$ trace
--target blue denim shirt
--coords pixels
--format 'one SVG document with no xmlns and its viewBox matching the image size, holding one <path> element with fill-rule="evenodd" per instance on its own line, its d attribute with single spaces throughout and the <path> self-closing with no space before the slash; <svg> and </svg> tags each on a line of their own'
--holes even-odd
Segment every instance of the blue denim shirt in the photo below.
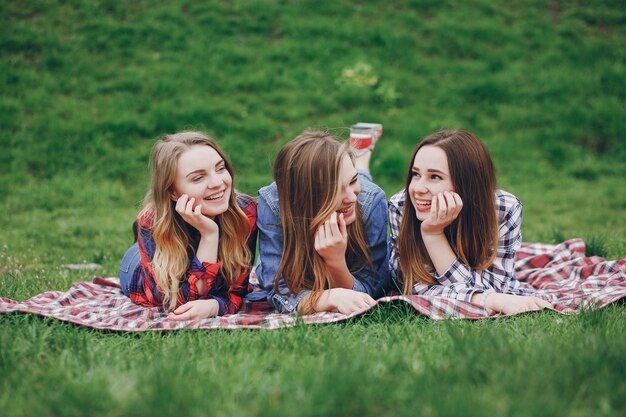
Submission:
<svg viewBox="0 0 626 417">
<path fill-rule="evenodd" d="M 261 188 L 258 193 L 257 206 L 257 224 L 259 232 L 259 262 L 256 268 L 256 273 L 260 285 L 267 293 L 267 299 L 281 312 L 293 313 L 302 298 L 311 291 L 304 290 L 296 294 L 286 295 L 290 292 L 284 281 L 280 276 L 278 293 L 274 291 L 274 285 L 275 275 L 282 257 L 283 235 L 282 227 L 279 216 L 279 203 L 277 186 L 275 182 L 268 186 Z M 361 191 L 358 196 L 358 201 L 365 231 L 365 242 L 370 252 L 373 270 L 368 265 L 353 275 L 354 281 L 353 290 L 367 293 L 375 298 L 380 297 L 388 286 L 389 280 L 387 245 L 387 233 L 388 225 L 386 197 L 383 191 L 376 185 L 372 181 L 367 173 L 359 171 L 358 176 L 361 187 Z"/>
</svg>

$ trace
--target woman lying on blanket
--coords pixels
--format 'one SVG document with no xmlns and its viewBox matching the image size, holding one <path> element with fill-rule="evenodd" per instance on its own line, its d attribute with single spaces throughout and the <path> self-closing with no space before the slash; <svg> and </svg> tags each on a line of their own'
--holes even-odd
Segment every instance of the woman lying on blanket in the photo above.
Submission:
<svg viewBox="0 0 626 417">
<path fill-rule="evenodd" d="M 357 173 L 347 144 L 340 144 L 334 136 L 324 132 L 305 131 L 282 148 L 277 157 L 273 171 L 275 182 L 258 190 L 258 218 L 260 262 L 255 271 L 262 287 L 269 292 L 268 298 L 280 312 L 301 312 L 337 311 L 347 314 L 372 306 L 389 281 L 386 245 L 387 223 L 385 194 L 364 171 Z"/>
<path fill-rule="evenodd" d="M 149 307 L 162 306 L 173 320 L 197 319 L 235 313 L 241 306 L 242 298 L 248 291 L 248 276 L 253 261 L 256 242 L 256 203 L 253 198 L 235 191 L 233 169 L 226 156 L 213 140 L 199 132 L 183 132 L 163 137 L 155 144 L 151 157 L 151 182 L 144 205 L 138 216 L 138 242 L 125 253 L 120 272 L 122 290 L 134 303 Z"/>
<path fill-rule="evenodd" d="M 391 227 L 390 246 L 390 267 L 392 276 L 400 286 L 404 294 L 432 295 L 459 299 L 482 305 L 495 311 L 510 314 L 550 307 L 549 303 L 532 295 L 531 291 L 521 288 L 514 276 L 514 256 L 521 243 L 522 204 L 514 195 L 496 188 L 495 169 L 488 151 L 478 137 L 464 130 L 438 131 L 426 137 L 417 145 L 410 162 L 404 190 L 394 195 L 389 201 L 389 219 Z"/>
</svg>

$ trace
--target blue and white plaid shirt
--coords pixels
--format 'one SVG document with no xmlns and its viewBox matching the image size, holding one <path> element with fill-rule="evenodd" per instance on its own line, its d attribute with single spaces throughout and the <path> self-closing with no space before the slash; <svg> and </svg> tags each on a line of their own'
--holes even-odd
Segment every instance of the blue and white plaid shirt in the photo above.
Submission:
<svg viewBox="0 0 626 417">
<path fill-rule="evenodd" d="M 497 255 L 493 263 L 488 269 L 480 270 L 471 269 L 457 258 L 444 274 L 440 276 L 433 272 L 433 277 L 439 284 L 433 285 L 414 283 L 413 288 L 413 294 L 438 296 L 469 301 L 474 293 L 493 290 L 500 293 L 506 293 L 518 295 L 532 295 L 531 291 L 521 288 L 514 275 L 514 260 L 515 254 L 521 243 L 522 204 L 515 196 L 502 190 L 496 190 L 495 196 L 499 222 L 499 242 L 497 250 Z M 405 191 L 403 190 L 391 197 L 389 204 L 389 221 L 391 232 L 389 243 L 390 256 L 389 261 L 391 276 L 401 291 L 402 285 L 402 278 L 399 269 L 399 254 L 397 246 L 397 240 L 405 202 Z"/>
</svg>

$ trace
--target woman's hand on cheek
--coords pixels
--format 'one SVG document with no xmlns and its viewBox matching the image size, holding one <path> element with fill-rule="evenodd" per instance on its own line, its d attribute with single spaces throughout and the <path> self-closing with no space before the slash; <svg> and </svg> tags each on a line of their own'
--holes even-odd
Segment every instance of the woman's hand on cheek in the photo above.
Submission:
<svg viewBox="0 0 626 417">
<path fill-rule="evenodd" d="M 345 254 L 348 240 L 347 227 L 342 213 L 338 215 L 335 211 L 318 229 L 315 235 L 314 242 L 314 248 L 327 264 L 335 266 L 345 263 Z"/>
<path fill-rule="evenodd" d="M 459 195 L 454 192 L 445 191 L 438 194 L 432 198 L 431 207 L 429 217 L 422 222 L 421 227 L 421 231 L 423 235 L 438 235 L 443 234 L 445 228 L 451 224 L 458 216 L 462 209 L 463 203 Z"/>
<path fill-rule="evenodd" d="M 195 198 L 189 198 L 188 194 L 184 194 L 178 198 L 175 208 L 176 212 L 180 214 L 183 220 L 198 230 L 203 235 L 209 235 L 219 233 L 219 226 L 210 218 L 201 213 L 202 206 L 201 203 L 196 205 Z"/>
<path fill-rule="evenodd" d="M 203 300 L 196 300 L 188 302 L 180 306 L 168 315 L 168 318 L 177 321 L 193 320 L 216 317 L 219 312 L 219 305 L 217 301 L 213 299 L 205 299 Z"/>
</svg>

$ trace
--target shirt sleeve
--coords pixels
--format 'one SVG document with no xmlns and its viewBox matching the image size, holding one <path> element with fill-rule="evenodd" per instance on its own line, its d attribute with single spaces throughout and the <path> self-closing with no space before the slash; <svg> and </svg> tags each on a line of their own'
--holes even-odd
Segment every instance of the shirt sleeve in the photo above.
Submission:
<svg viewBox="0 0 626 417">
<path fill-rule="evenodd" d="M 141 263 L 131 280 L 129 288 L 131 300 L 137 304 L 148 307 L 163 307 L 163 294 L 156 283 L 152 266 L 152 260 L 155 254 L 156 246 L 150 229 L 140 227 L 138 238 L 139 249 L 141 256 Z M 199 294 L 197 284 L 201 279 L 205 291 L 214 287 L 220 267 L 219 262 L 213 263 L 201 262 L 195 255 L 190 261 L 189 266 L 179 285 L 176 307 L 193 300 L 200 298 L 212 298 L 202 296 L 205 294 Z"/>
<path fill-rule="evenodd" d="M 202 262 L 195 256 L 190 259 L 188 268 L 179 284 L 176 308 L 190 301 L 201 299 L 215 299 L 219 305 L 218 315 L 231 314 L 236 313 L 241 306 L 243 297 L 249 291 L 248 282 L 250 266 L 241 272 L 237 280 L 229 290 L 220 271 L 220 260 L 214 263 Z M 134 303 L 148 307 L 163 307 L 163 294 L 155 281 L 152 263 L 156 248 L 150 227 L 140 227 L 138 235 L 139 250 L 141 255 L 141 263 L 130 283 L 130 298 Z M 244 208 L 252 229 L 248 244 L 254 257 L 256 242 L 256 205 L 251 198 L 252 202 Z M 203 291 L 199 293 L 198 284 L 201 280 Z"/>
<path fill-rule="evenodd" d="M 373 268 L 366 264 L 362 270 L 358 271 L 353 274 L 354 282 L 353 289 L 356 291 L 365 292 L 375 298 L 382 296 L 388 285 L 389 279 L 389 267 L 387 245 L 387 232 L 388 228 L 387 211 L 387 204 L 385 195 L 382 191 L 375 194 L 368 217 L 363 219 L 365 234 L 365 242 L 368 248 Z"/>
<path fill-rule="evenodd" d="M 217 300 L 220 305 L 220 313 L 217 315 L 235 314 L 241 307 L 243 298 L 248 292 L 248 282 L 250 269 L 248 268 L 240 274 L 236 282 L 230 288 L 225 297 L 221 294 L 210 295 L 211 297 Z"/>
<path fill-rule="evenodd" d="M 389 219 L 390 235 L 388 244 L 389 260 L 389 269 L 391 278 L 398 291 L 402 294 L 402 286 L 399 282 L 399 254 L 397 244 L 397 242 L 400 225 L 402 218 L 402 202 L 397 200 L 395 195 L 389 202 L 388 211 Z"/>
<path fill-rule="evenodd" d="M 292 313 L 296 308 L 298 303 L 309 291 L 302 291 L 296 294 L 291 294 L 283 278 L 280 277 L 278 283 L 278 291 L 275 290 L 274 285 L 276 278 L 276 273 L 282 257 L 283 235 L 282 227 L 279 217 L 272 209 L 263 195 L 259 194 L 257 200 L 258 217 L 257 221 L 259 241 L 259 263 L 256 269 L 257 278 L 261 287 L 268 292 L 268 299 L 279 312 Z"/>
<path fill-rule="evenodd" d="M 251 227 L 251 233 L 247 242 L 251 255 L 251 263 L 246 269 L 242 271 L 235 283 L 229 289 L 226 297 L 222 299 L 221 297 L 213 296 L 218 302 L 222 301 L 224 305 L 223 314 L 235 314 L 241 307 L 243 298 L 249 291 L 249 277 L 251 266 L 254 262 L 257 238 L 257 207 L 255 202 L 251 199 L 252 203 L 244 209 Z"/>
</svg>

